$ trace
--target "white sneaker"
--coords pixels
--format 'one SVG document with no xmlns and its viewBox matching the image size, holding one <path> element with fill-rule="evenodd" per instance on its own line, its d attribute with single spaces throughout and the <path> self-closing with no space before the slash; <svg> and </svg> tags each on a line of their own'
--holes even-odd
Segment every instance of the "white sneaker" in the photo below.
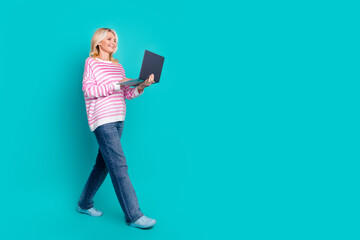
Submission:
<svg viewBox="0 0 360 240">
<path fill-rule="evenodd" d="M 77 209 L 78 212 L 86 214 L 91 216 L 98 217 L 102 216 L 103 214 L 102 212 L 94 208 L 95 207 L 88 209 L 83 209 L 78 206 Z"/>
<path fill-rule="evenodd" d="M 140 228 L 149 228 L 153 226 L 156 222 L 156 220 L 154 219 L 152 219 L 144 215 L 143 216 L 138 219 L 138 220 L 134 222 L 129 224 L 130 226 Z"/>
</svg>

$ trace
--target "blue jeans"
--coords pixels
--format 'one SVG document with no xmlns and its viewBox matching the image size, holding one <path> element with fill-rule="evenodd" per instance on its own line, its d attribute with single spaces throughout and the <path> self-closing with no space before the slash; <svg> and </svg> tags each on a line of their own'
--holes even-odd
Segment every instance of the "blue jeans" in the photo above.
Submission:
<svg viewBox="0 0 360 240">
<path fill-rule="evenodd" d="M 127 172 L 128 168 L 120 141 L 124 124 L 124 121 L 120 121 L 102 125 L 96 128 L 94 132 L 99 145 L 99 149 L 95 164 L 82 192 L 78 205 L 80 207 L 84 209 L 92 208 L 94 205 L 93 197 L 103 182 L 106 177 L 108 172 L 110 173 L 111 180 L 119 202 L 125 215 L 126 222 L 130 223 L 135 221 L 140 218 L 143 214 L 139 207 L 139 206 L 136 194 Z"/>
</svg>

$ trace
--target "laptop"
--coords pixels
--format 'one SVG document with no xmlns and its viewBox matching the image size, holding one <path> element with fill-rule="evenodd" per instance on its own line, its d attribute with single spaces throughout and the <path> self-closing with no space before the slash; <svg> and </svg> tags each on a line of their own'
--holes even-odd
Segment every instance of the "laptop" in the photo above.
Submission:
<svg viewBox="0 0 360 240">
<path fill-rule="evenodd" d="M 124 86 L 136 86 L 143 82 L 152 74 L 154 74 L 154 79 L 155 83 L 158 83 L 160 79 L 161 74 L 164 61 L 164 57 L 154 53 L 147 50 L 145 50 L 141 69 L 139 78 L 130 80 L 129 81 L 121 82 L 120 84 Z"/>
</svg>

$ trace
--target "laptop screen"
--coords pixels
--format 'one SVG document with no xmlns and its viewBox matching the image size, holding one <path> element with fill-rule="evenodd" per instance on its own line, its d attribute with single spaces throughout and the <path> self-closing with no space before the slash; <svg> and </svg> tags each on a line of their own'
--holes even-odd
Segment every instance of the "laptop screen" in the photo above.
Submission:
<svg viewBox="0 0 360 240">
<path fill-rule="evenodd" d="M 156 83 L 159 82 L 161 74 L 164 61 L 164 57 L 161 56 L 152 52 L 145 50 L 144 56 L 140 73 L 140 77 L 138 77 L 142 80 L 146 80 L 153 72 L 154 76 L 154 80 Z"/>
</svg>

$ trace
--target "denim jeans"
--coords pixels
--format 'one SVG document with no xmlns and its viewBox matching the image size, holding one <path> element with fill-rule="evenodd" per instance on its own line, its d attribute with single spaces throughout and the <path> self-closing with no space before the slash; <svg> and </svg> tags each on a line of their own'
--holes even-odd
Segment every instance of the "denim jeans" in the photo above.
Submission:
<svg viewBox="0 0 360 240">
<path fill-rule="evenodd" d="M 134 189 L 127 172 L 128 168 L 120 141 L 124 124 L 124 120 L 119 122 L 107 123 L 96 128 L 94 132 L 99 145 L 99 149 L 95 164 L 82 192 L 78 204 L 81 208 L 86 209 L 92 208 L 94 205 L 93 197 L 103 182 L 106 177 L 108 172 L 110 173 L 111 180 L 119 202 L 124 213 L 126 222 L 130 223 L 135 221 L 143 215 L 142 211 L 139 207 L 138 200 Z"/>
</svg>

